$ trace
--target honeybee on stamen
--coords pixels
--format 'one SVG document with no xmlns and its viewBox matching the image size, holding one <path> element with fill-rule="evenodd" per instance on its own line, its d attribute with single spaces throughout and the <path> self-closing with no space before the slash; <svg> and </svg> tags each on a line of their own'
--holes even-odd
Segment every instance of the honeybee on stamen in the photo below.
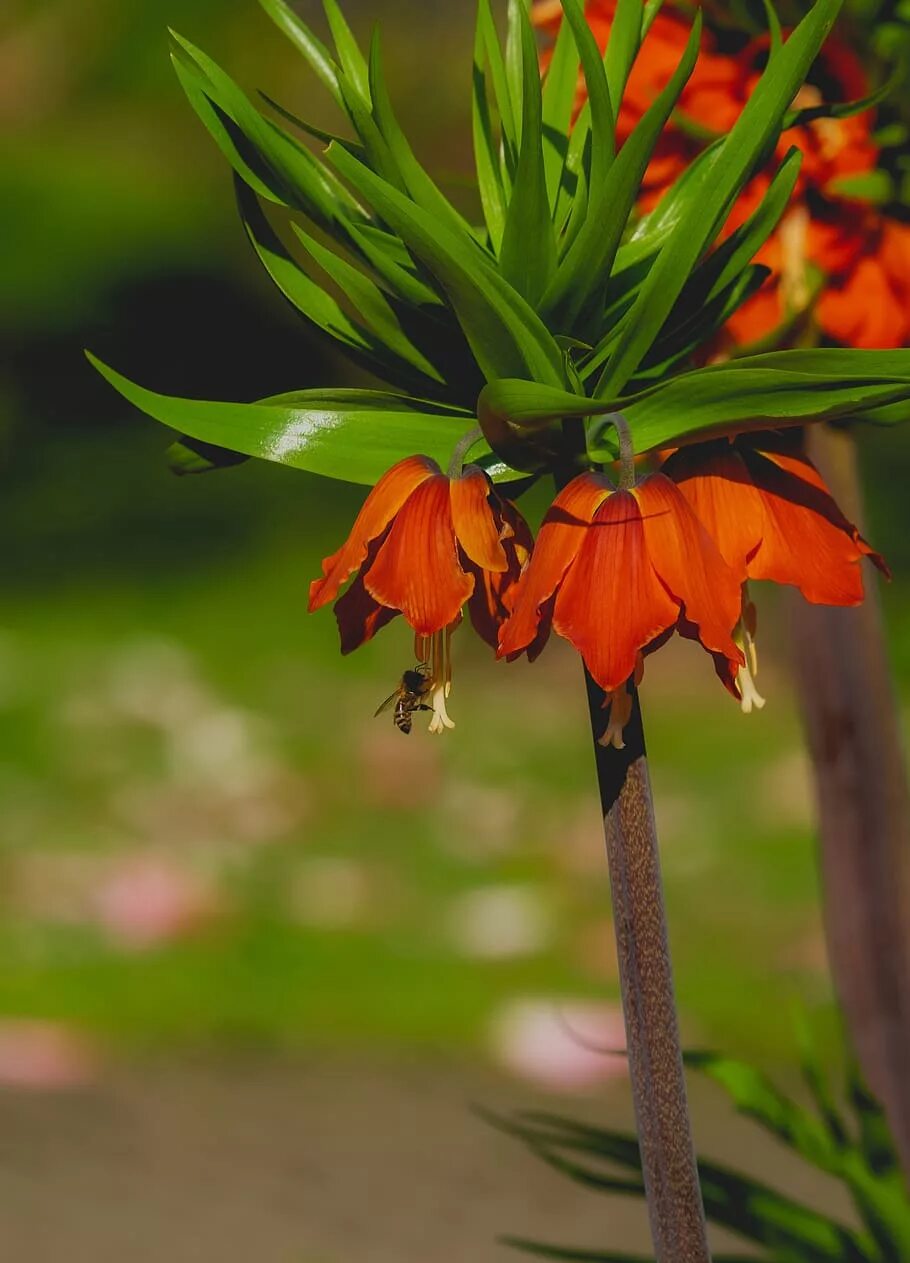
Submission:
<svg viewBox="0 0 910 1263">
<path fill-rule="evenodd" d="M 425 701 L 431 691 L 433 685 L 430 665 L 426 663 L 420 663 L 414 668 L 404 672 L 395 690 L 377 709 L 374 718 L 378 716 L 394 706 L 393 723 L 398 730 L 407 736 L 412 730 L 413 716 L 416 711 L 429 711 L 434 708 Z"/>
</svg>

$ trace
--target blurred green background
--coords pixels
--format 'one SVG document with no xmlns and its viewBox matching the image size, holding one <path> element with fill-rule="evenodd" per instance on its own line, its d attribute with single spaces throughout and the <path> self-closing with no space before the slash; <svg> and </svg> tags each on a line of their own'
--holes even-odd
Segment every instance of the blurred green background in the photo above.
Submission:
<svg viewBox="0 0 910 1263">
<path fill-rule="evenodd" d="M 467 634 L 456 637 L 455 732 L 437 742 L 418 727 L 408 740 L 371 715 L 412 657 L 405 630 L 395 625 L 348 661 L 339 657 L 332 615 L 306 615 L 307 582 L 345 534 L 363 491 L 264 464 L 179 481 L 162 461 L 168 435 L 129 409 L 85 364 L 83 346 L 140 382 L 169 392 L 240 400 L 345 378 L 346 368 L 308 338 L 259 270 L 236 219 L 227 169 L 183 100 L 167 58 L 167 23 L 201 45 L 249 88 L 260 86 L 306 118 L 330 124 L 333 115 L 318 86 L 252 0 L 9 0 L 0 18 L 0 437 L 4 555 L 0 660 L 0 1080 L 12 1084 L 116 1079 L 116 1066 L 181 1059 L 221 1066 L 237 1055 L 399 1067 L 454 1061 L 467 1080 L 495 1064 L 553 1086 L 593 1086 L 555 1039 L 552 1056 L 524 1047 L 546 1007 L 616 1004 L 619 991 L 578 663 L 555 642 L 536 666 L 495 664 Z M 765 712 L 744 719 L 716 683 L 708 656 L 676 644 L 649 663 L 644 696 L 685 1035 L 777 1068 L 794 1056 L 793 1006 L 807 1007 L 823 1031 L 834 1029 L 816 882 L 811 792 L 790 685 L 786 599 L 760 592 Z M 346 6 L 358 31 L 381 18 L 397 101 L 419 151 L 454 191 L 468 168 L 471 5 L 422 6 L 386 0 Z M 884 602 L 901 685 L 910 686 L 909 546 L 904 529 L 910 435 L 864 435 L 873 539 L 896 569 Z M 300 8 L 319 25 L 314 0 Z"/>
</svg>

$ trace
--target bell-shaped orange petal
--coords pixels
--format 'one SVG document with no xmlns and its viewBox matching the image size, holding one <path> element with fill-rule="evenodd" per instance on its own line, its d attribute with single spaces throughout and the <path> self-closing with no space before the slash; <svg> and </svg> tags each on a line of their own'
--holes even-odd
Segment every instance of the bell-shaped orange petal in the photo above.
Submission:
<svg viewBox="0 0 910 1263">
<path fill-rule="evenodd" d="M 641 510 L 647 552 L 655 572 L 683 609 L 684 617 L 698 628 L 700 642 L 710 651 L 722 653 L 736 663 L 744 661 L 731 636 L 740 615 L 741 605 L 741 582 L 724 560 L 717 547 L 677 486 L 665 475 L 658 473 L 643 480 L 633 492 Z"/>
<path fill-rule="evenodd" d="M 451 511 L 456 538 L 470 560 L 484 570 L 504 572 L 508 569 L 508 560 L 500 539 L 501 523 L 490 501 L 492 486 L 486 474 L 476 466 L 468 466 L 460 477 L 453 478 L 450 483 Z"/>
<path fill-rule="evenodd" d="M 474 581 L 460 565 L 453 523 L 448 478 L 436 473 L 424 481 L 414 490 L 399 511 L 373 562 L 364 575 L 365 589 L 382 605 L 400 611 L 417 635 L 430 636 L 451 624 L 474 589 Z"/>
<path fill-rule="evenodd" d="M 864 591 L 860 560 L 866 555 L 887 574 L 887 567 L 840 510 L 815 467 L 802 455 L 773 450 L 760 451 L 743 448 L 744 457 L 754 482 L 761 495 L 763 512 L 762 544 L 748 566 L 749 577 L 793 585 L 812 603 L 852 606 L 863 602 Z"/>
<path fill-rule="evenodd" d="M 747 563 L 760 545 L 763 520 L 761 498 L 736 447 L 725 441 L 714 444 L 696 445 L 679 449 L 663 464 L 661 473 L 672 479 L 717 546 L 739 585 L 747 579 Z"/>
<path fill-rule="evenodd" d="M 549 602 L 576 556 L 596 511 L 611 489 L 607 480 L 597 475 L 586 473 L 575 478 L 560 492 L 547 513 L 541 526 L 530 563 L 515 592 L 511 616 L 504 625 L 500 634 L 500 652 L 504 657 L 516 655 L 533 646 L 531 656 L 536 656 L 545 643 L 546 632 L 540 637 L 543 607 Z"/>
<path fill-rule="evenodd" d="M 649 559 L 641 510 L 635 495 L 621 490 L 608 496 L 598 509 L 557 595 L 553 615 L 553 629 L 572 643 L 581 654 L 591 674 L 606 693 L 619 688 L 634 672 L 639 650 L 676 622 L 680 609 L 658 577 Z"/>
<path fill-rule="evenodd" d="M 343 583 L 365 560 L 370 543 L 381 535 L 415 489 L 433 475 L 440 473 L 437 464 L 427 456 L 412 456 L 401 461 L 387 471 L 369 494 L 354 523 L 348 538 L 339 550 L 322 562 L 323 578 L 315 580 L 310 584 L 309 611 L 313 612 L 334 599 Z"/>
</svg>

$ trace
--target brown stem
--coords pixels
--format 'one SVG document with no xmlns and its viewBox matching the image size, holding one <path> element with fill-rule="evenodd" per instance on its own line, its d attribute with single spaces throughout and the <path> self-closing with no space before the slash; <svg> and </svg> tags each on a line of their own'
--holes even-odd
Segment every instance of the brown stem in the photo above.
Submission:
<svg viewBox="0 0 910 1263">
<path fill-rule="evenodd" d="M 635 689 L 632 716 L 624 734 L 625 750 L 600 746 L 596 739 L 605 728 L 604 693 L 585 672 L 609 866 L 630 1071 L 648 1209 L 657 1263 L 710 1263 L 703 1207 L 694 1152 L 683 1070 L 657 840 L 639 699 Z"/>
<path fill-rule="evenodd" d="M 910 1171 L 910 801 L 897 704 L 888 666 L 886 643 L 878 591 L 868 575 L 865 605 L 851 609 L 810 605 L 797 597 L 792 606 L 799 692 L 813 765 L 820 826 L 820 854 L 827 942 L 833 978 L 856 1051 L 868 1080 L 885 1107 L 906 1170 Z M 862 497 L 853 440 L 847 433 L 816 425 L 807 436 L 808 450 L 845 513 L 861 523 Z"/>
</svg>

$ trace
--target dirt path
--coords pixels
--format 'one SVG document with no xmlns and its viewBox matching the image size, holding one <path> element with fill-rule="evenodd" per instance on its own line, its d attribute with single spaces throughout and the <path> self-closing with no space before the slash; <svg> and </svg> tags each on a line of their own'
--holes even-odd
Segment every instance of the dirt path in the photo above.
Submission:
<svg viewBox="0 0 910 1263">
<path fill-rule="evenodd" d="M 648 1250 L 641 1205 L 604 1200 L 561 1179 L 470 1114 L 471 1101 L 501 1108 L 555 1103 L 479 1069 L 437 1062 L 257 1061 L 160 1063 L 116 1069 L 94 1090 L 56 1095 L 0 1094 L 0 1232 L 5 1258 L 16 1263 L 452 1263 L 500 1263 L 520 1257 L 497 1243 L 497 1235 L 512 1231 L 567 1244 Z M 707 1151 L 764 1171 L 783 1187 L 831 1205 L 831 1191 L 793 1166 L 767 1144 L 752 1149 L 753 1129 L 732 1122 L 713 1095 L 696 1101 L 700 1138 Z M 560 1099 L 554 1106 L 564 1112 L 628 1123 L 621 1083 L 597 1103 Z"/>
</svg>

